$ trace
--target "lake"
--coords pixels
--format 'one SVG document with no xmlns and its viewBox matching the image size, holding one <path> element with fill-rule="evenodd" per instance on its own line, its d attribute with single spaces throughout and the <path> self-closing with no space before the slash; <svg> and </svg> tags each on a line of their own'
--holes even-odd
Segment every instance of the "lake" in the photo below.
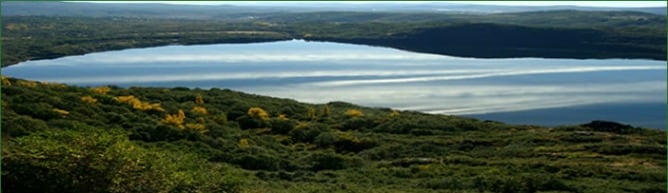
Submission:
<svg viewBox="0 0 668 193">
<path fill-rule="evenodd" d="M 32 80 L 59 82 L 82 86 L 115 85 L 124 87 L 135 86 L 225 88 L 263 95 L 295 99 L 299 101 L 313 103 L 325 103 L 331 101 L 344 101 L 367 106 L 384 107 L 433 113 L 460 115 L 509 123 L 551 126 L 567 124 L 579 124 L 594 120 L 609 120 L 638 126 L 664 129 L 666 125 L 666 62 L 653 60 L 605 59 L 551 59 L 533 58 L 489 59 L 467 58 L 408 52 L 395 49 L 360 45 L 294 40 L 268 43 L 169 46 L 104 52 L 46 60 L 29 61 L 3 68 L 2 75 Z"/>
</svg>

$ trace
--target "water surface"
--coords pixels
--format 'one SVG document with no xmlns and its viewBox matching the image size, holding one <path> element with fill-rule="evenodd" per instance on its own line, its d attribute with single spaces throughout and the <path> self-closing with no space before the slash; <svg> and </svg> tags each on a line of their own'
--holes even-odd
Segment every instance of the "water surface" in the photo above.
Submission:
<svg viewBox="0 0 668 193">
<path fill-rule="evenodd" d="M 83 86 L 109 85 L 128 86 L 152 86 L 171 87 L 178 86 L 207 88 L 218 87 L 271 96 L 290 98 L 305 102 L 322 103 L 333 101 L 344 101 L 368 106 L 389 107 L 406 110 L 461 115 L 512 123 L 546 125 L 577 124 L 597 119 L 609 120 L 646 127 L 666 128 L 666 61 L 616 59 L 596 60 L 524 58 L 506 59 L 488 59 L 466 58 L 408 52 L 395 49 L 336 43 L 310 42 L 294 40 L 268 43 L 170 46 L 95 53 L 48 60 L 29 61 L 2 69 L 4 75 L 33 80 L 61 82 Z"/>
</svg>

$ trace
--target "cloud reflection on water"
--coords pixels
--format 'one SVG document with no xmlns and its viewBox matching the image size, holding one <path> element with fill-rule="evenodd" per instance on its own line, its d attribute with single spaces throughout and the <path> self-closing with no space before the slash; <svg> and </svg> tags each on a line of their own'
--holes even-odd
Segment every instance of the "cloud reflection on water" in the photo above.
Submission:
<svg viewBox="0 0 668 193">
<path fill-rule="evenodd" d="M 258 92 L 288 98 L 298 98 L 304 101 L 318 103 L 337 100 L 383 107 L 389 106 L 405 110 L 414 110 L 432 113 L 457 114 L 478 114 L 496 112 L 501 112 L 560 107 L 616 102 L 665 102 L 665 83 L 661 81 L 644 82 L 608 85 L 602 84 L 583 84 L 582 86 L 564 85 L 497 85 L 493 86 L 475 85 L 412 85 L 408 86 L 382 85 L 347 87 L 319 87 L 303 86 L 297 89 L 292 87 L 278 88 L 254 88 Z M 664 94 L 655 94 L 662 91 Z"/>
<path fill-rule="evenodd" d="M 28 79 L 60 82 L 82 85 L 99 85 L 114 84 L 124 86 L 185 86 L 206 88 L 223 86 L 231 89 L 316 103 L 335 101 L 347 101 L 363 105 L 389 107 L 433 113 L 458 114 L 477 114 L 607 103 L 642 102 L 653 102 L 665 104 L 666 92 L 666 66 L 664 61 L 614 59 L 610 60 L 541 59 L 535 58 L 503 59 L 483 59 L 463 58 L 406 52 L 392 49 L 344 44 L 288 41 L 256 44 L 187 46 L 172 46 L 98 53 L 39 61 L 31 61 L 3 69 L 3 74 Z"/>
</svg>

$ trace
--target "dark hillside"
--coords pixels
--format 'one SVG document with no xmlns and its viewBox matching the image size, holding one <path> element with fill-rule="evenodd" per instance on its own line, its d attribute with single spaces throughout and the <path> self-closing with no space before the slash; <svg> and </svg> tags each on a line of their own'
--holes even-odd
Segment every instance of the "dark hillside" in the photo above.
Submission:
<svg viewBox="0 0 668 193">
<path fill-rule="evenodd" d="M 390 47 L 413 51 L 459 56 L 504 58 L 515 57 L 572 58 L 633 58 L 666 60 L 666 21 L 664 16 L 638 12 L 601 12 L 560 10 L 539 12 L 488 14 L 360 12 L 300 12 L 296 13 L 274 12 L 230 13 L 217 19 L 165 18 L 131 16 L 68 17 L 20 16 L 3 16 L 2 29 L 2 66 L 12 65 L 25 60 L 45 59 L 102 51 L 181 44 L 245 43 L 295 39 L 303 39 L 355 43 Z M 152 10 L 158 12 L 166 10 Z"/>
<path fill-rule="evenodd" d="M 306 39 L 374 45 L 390 47 L 419 52 L 469 57 L 488 58 L 529 57 L 562 58 L 647 58 L 659 60 L 665 59 L 665 47 L 661 47 L 660 44 L 652 45 L 658 42 L 665 42 L 666 38 L 661 36 L 641 37 L 627 36 L 594 29 L 573 29 L 563 28 L 525 27 L 521 26 L 482 23 L 478 24 L 463 24 L 414 30 L 410 32 L 397 34 L 389 37 L 377 38 L 306 38 Z"/>
<path fill-rule="evenodd" d="M 455 4 L 437 1 L 411 4 L 389 2 L 383 3 L 359 3 L 353 4 L 334 2 L 329 3 L 319 2 L 302 2 L 296 3 L 268 2 L 244 4 L 236 4 L 232 3 L 219 5 L 182 5 L 151 3 L 102 3 L 72 2 L 49 2 L 3 1 L 2 6 L 2 16 L 52 16 L 85 17 L 116 17 L 120 16 L 135 17 L 168 18 L 213 19 L 229 18 L 241 19 L 240 15 L 271 13 L 312 12 L 343 11 L 370 12 L 422 13 L 466 13 L 475 14 L 510 13 L 534 11 L 576 10 L 581 11 L 631 11 L 649 13 L 661 15 L 666 15 L 666 7 L 643 7 L 635 8 L 613 7 L 552 6 L 499 6 L 489 5 Z"/>
</svg>

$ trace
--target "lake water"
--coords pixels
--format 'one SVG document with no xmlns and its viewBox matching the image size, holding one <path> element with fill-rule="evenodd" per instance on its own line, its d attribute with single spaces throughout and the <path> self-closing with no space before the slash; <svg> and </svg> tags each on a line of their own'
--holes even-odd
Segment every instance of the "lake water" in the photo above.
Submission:
<svg viewBox="0 0 668 193">
<path fill-rule="evenodd" d="M 367 106 L 388 107 L 406 110 L 461 115 L 510 123 L 545 125 L 579 124 L 594 120 L 608 120 L 652 128 L 666 128 L 666 61 L 614 59 L 598 60 L 522 58 L 510 59 L 488 59 L 466 58 L 408 52 L 394 49 L 359 45 L 294 40 L 268 43 L 172 46 L 104 52 L 46 60 L 30 61 L 4 68 L 2 73 L 6 76 L 35 80 L 59 82 L 84 86 L 108 85 L 129 86 L 192 87 L 207 88 L 218 87 L 265 95 L 295 99 L 303 102 L 324 103 L 331 101 L 344 101 Z"/>
</svg>

